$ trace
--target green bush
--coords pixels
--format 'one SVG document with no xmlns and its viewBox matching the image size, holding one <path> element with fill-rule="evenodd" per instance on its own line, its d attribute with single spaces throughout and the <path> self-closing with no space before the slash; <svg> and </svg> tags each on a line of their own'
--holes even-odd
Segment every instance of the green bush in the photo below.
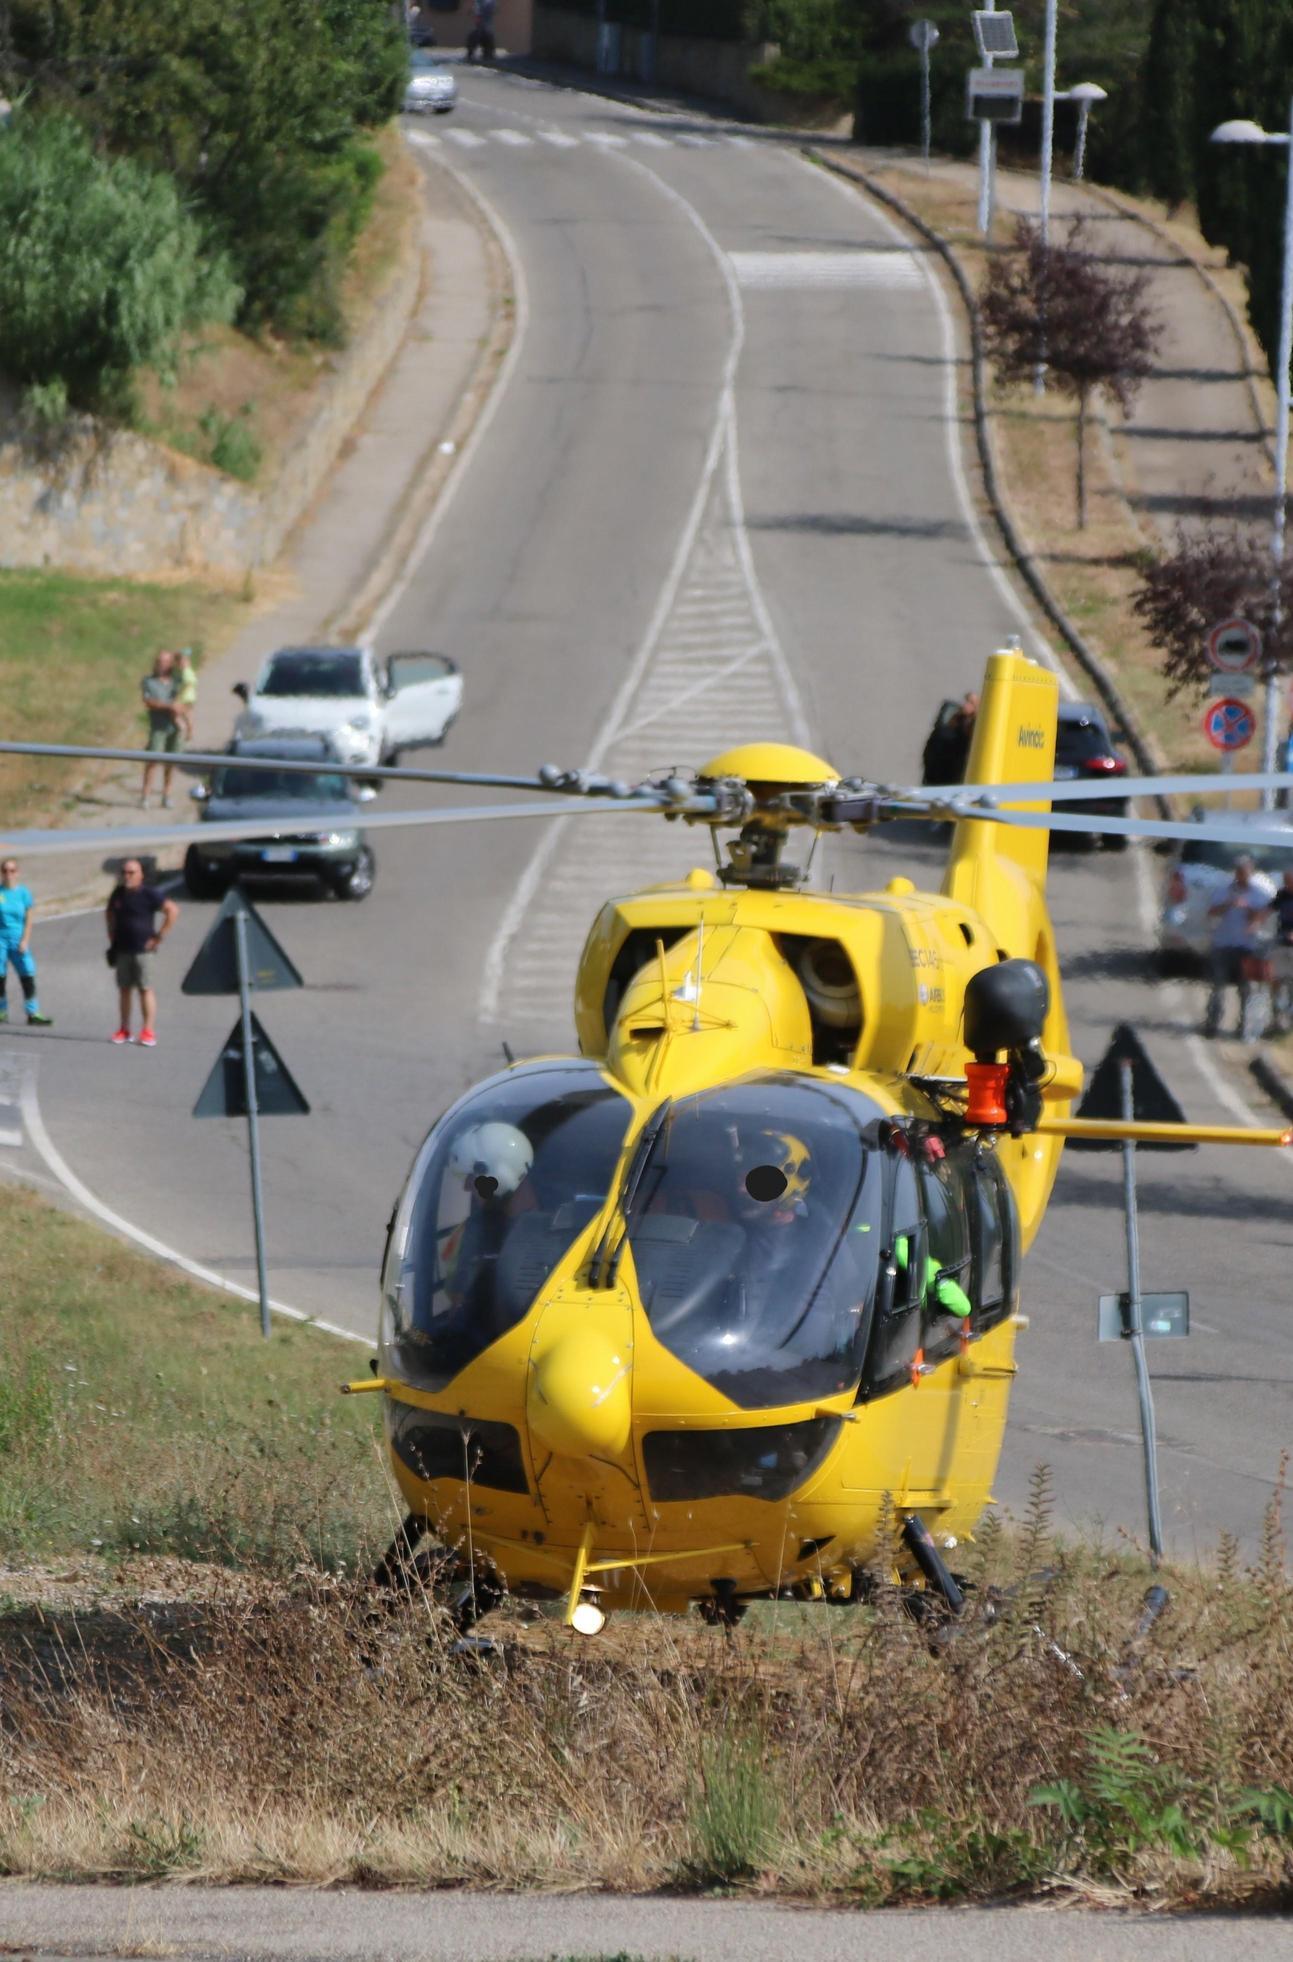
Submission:
<svg viewBox="0 0 1293 1962">
<path fill-rule="evenodd" d="M 211 251 L 208 239 L 169 178 L 130 159 L 110 161 L 96 155 L 84 130 L 65 116 L 37 119 L 22 113 L 0 137 L 0 367 L 26 388 L 31 412 L 40 421 L 60 420 L 68 404 L 121 410 L 129 404 L 131 371 L 146 365 L 171 374 L 182 334 L 197 325 L 231 318 L 241 297 L 223 254 Z"/>
<path fill-rule="evenodd" d="M 200 426 L 209 443 L 209 460 L 217 468 L 241 480 L 250 482 L 257 476 L 263 456 L 262 448 L 250 425 L 250 409 L 249 405 L 236 417 L 228 417 L 213 407 L 207 410 L 200 419 Z"/>
<path fill-rule="evenodd" d="M 100 153 L 121 153 L 173 176 L 227 254 L 242 289 L 242 323 L 337 342 L 343 331 L 337 294 L 350 247 L 368 212 L 382 165 L 364 134 L 399 111 L 409 56 L 394 10 L 381 0 L 117 0 L 110 8 L 100 0 L 11 0 L 9 43 L 0 34 L 0 93 L 22 94 L 35 112 L 64 111 L 80 120 Z"/>
</svg>

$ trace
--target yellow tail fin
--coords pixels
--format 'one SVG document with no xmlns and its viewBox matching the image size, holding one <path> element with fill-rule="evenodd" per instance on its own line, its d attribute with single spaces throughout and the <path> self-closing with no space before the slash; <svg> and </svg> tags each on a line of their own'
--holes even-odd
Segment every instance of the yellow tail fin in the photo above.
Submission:
<svg viewBox="0 0 1293 1962">
<path fill-rule="evenodd" d="M 1059 692 L 1056 674 L 1011 651 L 995 653 L 989 660 L 966 773 L 967 783 L 1048 783 L 1053 777 Z M 943 891 L 993 919 L 1010 889 L 1019 896 L 1020 877 L 1037 896 L 1045 890 L 1050 833 L 1043 829 L 1013 828 L 970 819 L 956 824 Z M 1026 810 L 1050 811 L 1048 799 L 1019 804 Z M 1032 953 L 1032 948 L 1011 947 L 1011 953 Z"/>
</svg>

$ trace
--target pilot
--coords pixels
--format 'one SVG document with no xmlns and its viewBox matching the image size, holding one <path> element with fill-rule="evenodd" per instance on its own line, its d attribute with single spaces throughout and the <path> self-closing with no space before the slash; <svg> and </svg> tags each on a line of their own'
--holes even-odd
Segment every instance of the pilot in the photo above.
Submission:
<svg viewBox="0 0 1293 1962">
<path fill-rule="evenodd" d="M 803 1251 L 803 1225 L 808 1216 L 814 1165 L 807 1144 L 791 1133 L 768 1130 L 760 1132 L 743 1153 L 745 1167 L 732 1208 L 734 1218 L 746 1229 L 741 1285 L 749 1313 L 753 1304 L 767 1302 L 772 1292 L 782 1292 L 787 1271 Z"/>
<path fill-rule="evenodd" d="M 497 1263 L 516 1213 L 515 1199 L 532 1169 L 534 1153 L 532 1144 L 523 1131 L 506 1121 L 489 1121 L 469 1127 L 452 1143 L 445 1177 L 449 1187 L 459 1181 L 470 1199 L 467 1217 L 450 1235 L 441 1250 L 442 1281 L 451 1304 L 470 1321 L 493 1314 Z"/>
</svg>

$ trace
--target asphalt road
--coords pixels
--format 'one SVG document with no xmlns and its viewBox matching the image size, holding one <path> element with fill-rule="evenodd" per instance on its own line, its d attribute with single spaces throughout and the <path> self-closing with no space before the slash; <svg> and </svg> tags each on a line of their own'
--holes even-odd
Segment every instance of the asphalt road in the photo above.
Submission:
<svg viewBox="0 0 1293 1962">
<path fill-rule="evenodd" d="M 975 526 L 960 459 L 951 317 L 925 262 L 874 208 L 780 141 L 636 111 L 500 74 L 470 76 L 454 122 L 418 130 L 429 170 L 451 164 L 489 201 L 509 234 L 523 285 L 518 351 L 494 418 L 427 555 L 381 610 L 379 647 L 439 645 L 463 662 L 467 701 L 444 757 L 465 769 L 592 761 L 619 772 L 689 764 L 753 733 L 809 740 L 846 772 L 917 776 L 922 739 L 940 699 L 976 683 L 986 655 L 1011 632 L 1045 655 Z M 314 1117 L 264 1127 L 272 1289 L 279 1299 L 366 1336 L 373 1330 L 383 1225 L 412 1153 L 440 1107 L 503 1054 L 568 1046 L 574 955 L 605 893 L 705 860 L 705 839 L 626 817 L 380 837 L 378 891 L 362 908 L 269 898 L 262 909 L 308 979 L 306 992 L 265 997 L 258 1012 L 314 1106 Z M 40 956 L 58 982 L 59 1024 L 48 1036 L 5 1043 L 10 1073 L 33 1067 L 26 1122 L 48 1161 L 114 1215 L 242 1286 L 254 1284 L 242 1127 L 188 1116 L 235 1012 L 232 1001 L 181 999 L 176 987 L 212 910 L 190 902 L 167 953 L 158 1051 L 110 1048 L 113 1002 L 95 917 L 43 925 Z M 1290 1429 L 1290 1164 L 1209 1150 L 1143 1162 L 1145 1285 L 1191 1288 L 1197 1333 L 1155 1353 L 1165 1513 L 1176 1550 L 1208 1546 L 1223 1526 L 1252 1542 Z M 999 1492 L 1017 1506 L 1039 1460 L 1054 1467 L 1061 1516 L 1139 1532 L 1144 1518 L 1129 1357 L 1095 1342 L 1095 1295 L 1124 1284 L 1117 1159 L 1071 1157 L 1025 1279 L 1030 1314 Z M 1191 1117 L 1232 1117 L 1235 1098 L 1188 1027 L 1199 1011 L 1190 991 L 1150 985 L 1145 961 L 1157 860 L 1063 853 L 1052 886 L 1078 1051 L 1093 1064 L 1118 1018 L 1136 1022 Z M 934 881 L 934 850 L 848 843 L 828 860 L 841 882 L 879 885 L 899 866 Z"/>
<path fill-rule="evenodd" d="M 0 1883 L 0 1953 L 21 1953 L 35 1962 L 79 1962 L 94 1955 L 217 1958 L 223 1962 L 383 1962 L 395 1957 L 427 1962 L 593 1962 L 631 1956 L 634 1962 L 682 1962 L 738 1954 L 747 1962 L 783 1962 L 790 1956 L 811 1955 L 815 1962 L 941 1962 L 951 1952 L 971 1962 L 1031 1962 L 1041 1952 L 1054 1962 L 1272 1962 L 1288 1954 L 1291 1918 L 1061 1912 L 1045 1909 L 924 1909 L 866 1914 L 692 1898 L 457 1894 L 366 1894 L 347 1890 L 33 1887 Z"/>
</svg>

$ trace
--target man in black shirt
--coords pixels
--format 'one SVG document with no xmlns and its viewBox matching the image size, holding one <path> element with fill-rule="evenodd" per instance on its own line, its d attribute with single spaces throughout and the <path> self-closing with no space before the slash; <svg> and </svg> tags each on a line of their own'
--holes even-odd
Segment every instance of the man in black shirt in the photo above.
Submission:
<svg viewBox="0 0 1293 1962">
<path fill-rule="evenodd" d="M 133 857 L 123 863 L 120 883 L 115 887 L 107 903 L 108 962 L 116 972 L 120 1006 L 120 1024 L 111 1039 L 115 1045 L 130 1042 L 131 993 L 139 992 L 142 1024 L 138 1040 L 141 1046 L 156 1047 L 153 955 L 179 915 L 178 905 L 154 886 L 145 883 L 142 864 Z"/>
<path fill-rule="evenodd" d="M 1273 982 L 1273 1020 L 1280 1033 L 1287 1032 L 1293 1019 L 1293 869 L 1284 871 L 1282 887 L 1277 891 L 1271 907 L 1274 929 L 1274 944 L 1272 950 Z"/>
</svg>

